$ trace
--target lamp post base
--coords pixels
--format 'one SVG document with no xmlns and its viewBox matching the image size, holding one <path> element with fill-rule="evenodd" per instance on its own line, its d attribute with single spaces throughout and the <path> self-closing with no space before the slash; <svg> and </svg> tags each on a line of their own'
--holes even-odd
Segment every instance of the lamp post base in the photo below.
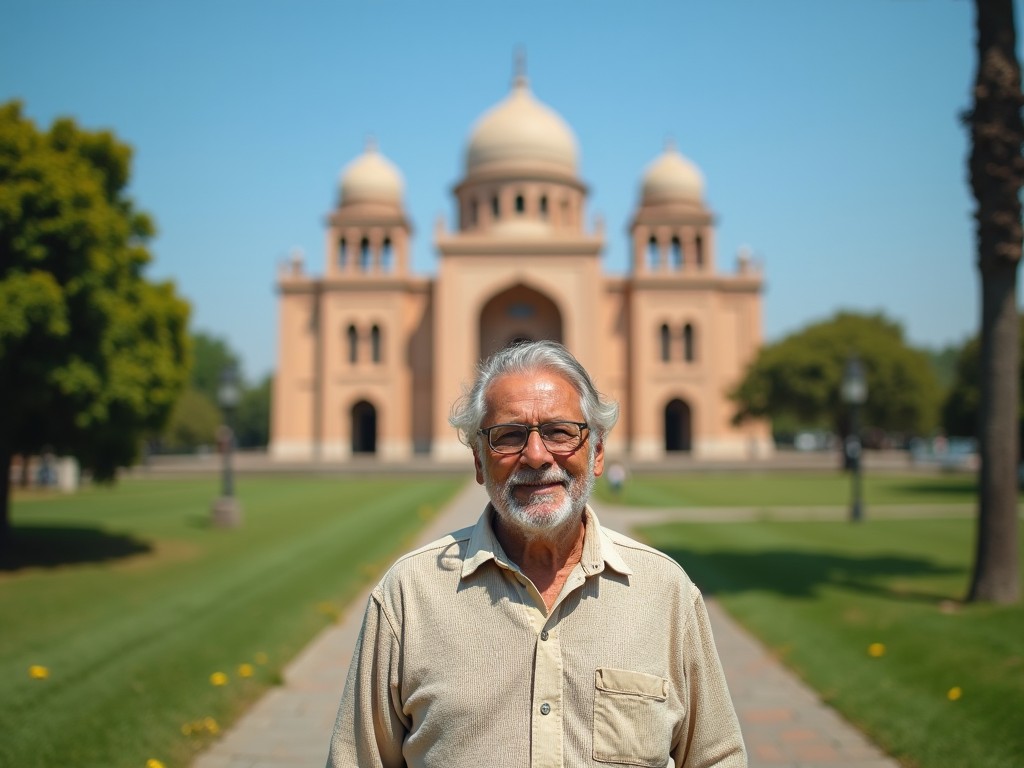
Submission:
<svg viewBox="0 0 1024 768">
<path fill-rule="evenodd" d="M 242 510 L 241 505 L 237 498 L 233 496 L 221 496 L 214 503 L 211 510 L 212 516 L 211 520 L 214 527 L 221 528 L 235 528 L 240 526 L 242 521 Z"/>
</svg>

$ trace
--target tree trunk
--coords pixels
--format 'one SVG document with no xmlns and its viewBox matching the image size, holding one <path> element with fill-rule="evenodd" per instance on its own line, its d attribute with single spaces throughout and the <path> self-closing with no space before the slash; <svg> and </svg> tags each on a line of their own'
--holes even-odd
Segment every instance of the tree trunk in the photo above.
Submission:
<svg viewBox="0 0 1024 768">
<path fill-rule="evenodd" d="M 11 451 L 0 447 L 0 556 L 12 547 L 12 531 L 9 514 L 10 502 L 10 476 L 13 456 Z"/>
<path fill-rule="evenodd" d="M 1013 0 L 976 0 L 978 68 L 974 86 L 974 106 L 965 119 L 970 127 L 972 147 L 969 164 L 972 191 L 976 200 L 977 249 L 982 298 L 980 374 L 981 390 L 979 434 L 980 440 L 979 505 L 975 562 L 968 600 L 1004 603 L 1017 602 L 1020 592 L 1017 493 L 1019 373 L 1019 324 L 1017 314 L 1016 281 L 1022 246 L 1020 190 L 1024 179 L 1024 125 L 1021 118 L 1022 98 L 1020 68 L 1017 58 Z"/>
</svg>

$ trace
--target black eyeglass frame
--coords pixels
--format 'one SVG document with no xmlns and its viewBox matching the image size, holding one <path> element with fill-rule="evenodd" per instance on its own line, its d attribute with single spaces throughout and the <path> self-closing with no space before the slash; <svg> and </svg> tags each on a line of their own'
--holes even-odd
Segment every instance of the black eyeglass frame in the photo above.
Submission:
<svg viewBox="0 0 1024 768">
<path fill-rule="evenodd" d="M 529 434 L 535 430 L 541 438 L 542 442 L 550 454 L 563 456 L 570 455 L 581 448 L 586 441 L 590 430 L 588 423 L 563 420 L 558 420 L 531 425 L 522 423 L 501 423 L 478 429 L 478 434 L 485 436 L 489 449 L 500 455 L 514 455 L 522 453 L 529 444 Z M 544 439 L 541 429 L 552 425 L 573 425 L 580 429 L 579 442 L 570 449 L 553 449 Z M 491 440 L 491 431 L 501 427 L 517 427 L 526 429 L 526 437 L 522 447 L 516 450 L 508 451 L 496 448 Z"/>
</svg>

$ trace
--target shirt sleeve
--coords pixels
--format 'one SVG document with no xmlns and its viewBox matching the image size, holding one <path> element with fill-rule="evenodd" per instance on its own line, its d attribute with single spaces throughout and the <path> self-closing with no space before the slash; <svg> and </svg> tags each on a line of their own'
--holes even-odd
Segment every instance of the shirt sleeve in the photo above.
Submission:
<svg viewBox="0 0 1024 768">
<path fill-rule="evenodd" d="M 686 729 L 673 747 L 672 757 L 675 768 L 746 768 L 748 764 L 746 752 L 738 720 L 714 641 L 710 622 L 702 596 L 696 587 L 691 587 L 693 594 L 693 607 L 685 634 L 687 659 L 685 663 L 687 707 Z"/>
<path fill-rule="evenodd" d="M 400 708 L 398 687 L 400 648 L 395 632 L 375 594 L 370 598 L 348 673 L 332 737 L 327 768 L 401 768 L 405 766 L 402 750 L 408 723 Z"/>
</svg>

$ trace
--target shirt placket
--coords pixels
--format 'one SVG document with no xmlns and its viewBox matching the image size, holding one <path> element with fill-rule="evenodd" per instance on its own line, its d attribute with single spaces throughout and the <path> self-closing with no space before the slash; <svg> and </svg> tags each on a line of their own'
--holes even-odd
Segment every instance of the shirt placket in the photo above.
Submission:
<svg viewBox="0 0 1024 768">
<path fill-rule="evenodd" d="M 558 620 L 561 606 L 557 606 L 551 613 L 538 636 L 535 657 L 531 728 L 531 767 L 536 768 L 563 768 L 563 668 Z"/>
</svg>

